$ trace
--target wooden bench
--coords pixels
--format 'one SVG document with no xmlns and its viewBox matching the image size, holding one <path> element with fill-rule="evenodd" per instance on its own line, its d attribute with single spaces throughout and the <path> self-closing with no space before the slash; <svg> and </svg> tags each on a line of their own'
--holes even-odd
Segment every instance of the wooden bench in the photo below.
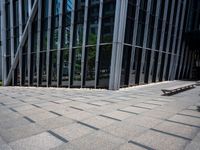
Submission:
<svg viewBox="0 0 200 150">
<path fill-rule="evenodd" d="M 163 89 L 160 90 L 165 94 L 162 95 L 172 95 L 186 90 L 194 88 L 196 84 L 183 84 L 185 85 L 180 85 L 176 86 Z"/>
</svg>

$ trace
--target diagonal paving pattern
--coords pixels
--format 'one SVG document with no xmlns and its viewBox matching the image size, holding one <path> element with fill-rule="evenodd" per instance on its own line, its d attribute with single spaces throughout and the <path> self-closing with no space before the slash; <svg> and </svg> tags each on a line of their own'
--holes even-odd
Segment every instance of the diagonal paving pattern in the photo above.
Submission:
<svg viewBox="0 0 200 150">
<path fill-rule="evenodd" d="M 192 150 L 200 149 L 200 112 L 196 111 L 196 106 L 200 104 L 200 86 L 195 88 L 172 96 L 161 96 L 161 88 L 174 86 L 178 84 L 185 84 L 186 81 L 175 81 L 171 82 L 165 82 L 134 87 L 122 89 L 118 91 L 111 91 L 99 89 L 79 89 L 28 87 L 0 87 L 0 150 L 53 150 L 112 150 L 134 150 L 155 149 L 166 150 L 164 149 L 174 150 L 183 149 Z"/>
</svg>

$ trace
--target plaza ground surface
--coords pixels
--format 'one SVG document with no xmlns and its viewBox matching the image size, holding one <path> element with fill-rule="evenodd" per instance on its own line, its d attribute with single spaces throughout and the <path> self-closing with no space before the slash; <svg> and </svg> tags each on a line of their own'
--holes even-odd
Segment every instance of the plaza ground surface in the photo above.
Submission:
<svg viewBox="0 0 200 150">
<path fill-rule="evenodd" d="M 196 106 L 200 104 L 200 86 L 190 90 L 171 96 L 161 96 L 161 89 L 165 87 L 170 87 L 179 84 L 185 84 L 185 81 L 174 81 L 122 89 L 118 91 L 98 90 L 80 89 L 34 88 L 18 87 L 0 87 L 0 150 L 44 150 L 48 149 L 57 150 L 132 150 L 152 149 L 175 150 L 183 149 L 194 150 L 200 149 L 200 112 L 196 111 Z"/>
</svg>

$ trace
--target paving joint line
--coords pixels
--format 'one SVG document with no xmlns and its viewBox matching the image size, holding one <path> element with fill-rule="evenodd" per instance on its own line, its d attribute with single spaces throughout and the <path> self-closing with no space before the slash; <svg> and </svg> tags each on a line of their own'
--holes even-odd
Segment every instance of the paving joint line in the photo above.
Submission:
<svg viewBox="0 0 200 150">
<path fill-rule="evenodd" d="M 76 122 L 87 127 L 91 128 L 95 130 L 99 130 L 99 128 L 93 126 L 83 122 L 79 121 Z"/>
<path fill-rule="evenodd" d="M 127 142 L 138 146 L 144 148 L 148 150 L 156 150 L 150 147 L 139 143 L 131 140 L 130 140 Z"/>
<path fill-rule="evenodd" d="M 68 143 L 68 140 L 67 140 L 61 136 L 54 132 L 50 130 L 47 131 L 47 132 L 58 139 L 64 142 L 64 143 Z"/>
<path fill-rule="evenodd" d="M 172 136 L 186 140 L 191 141 L 192 139 L 182 136 L 175 134 L 170 133 L 163 131 L 152 128 L 150 130 L 161 133 Z"/>
<path fill-rule="evenodd" d="M 122 121 L 122 120 L 115 118 L 104 115 L 98 115 L 102 117 L 111 119 L 117 121 Z"/>
<path fill-rule="evenodd" d="M 35 121 L 26 116 L 22 117 L 32 123 L 35 123 Z"/>
<path fill-rule="evenodd" d="M 58 116 L 62 116 L 62 115 L 58 113 L 53 111 L 49 111 L 49 112 L 54 114 Z"/>
<path fill-rule="evenodd" d="M 131 105 L 131 107 L 135 107 L 144 109 L 151 110 L 153 109 L 145 107 L 139 106 Z"/>
</svg>

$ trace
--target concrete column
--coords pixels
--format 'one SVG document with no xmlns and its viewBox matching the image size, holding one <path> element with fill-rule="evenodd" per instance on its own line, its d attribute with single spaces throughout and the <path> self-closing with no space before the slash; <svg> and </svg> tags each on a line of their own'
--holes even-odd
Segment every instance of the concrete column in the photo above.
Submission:
<svg viewBox="0 0 200 150">
<path fill-rule="evenodd" d="M 126 21 L 127 14 L 128 0 L 122 0 L 124 1 L 118 0 L 117 0 L 116 7 L 115 18 L 114 35 L 112 52 L 111 63 L 110 81 L 109 88 L 111 90 L 116 90 L 120 88 L 121 71 L 123 52 L 123 46 L 125 33 Z M 119 8 L 118 6 L 119 4 Z"/>
</svg>

